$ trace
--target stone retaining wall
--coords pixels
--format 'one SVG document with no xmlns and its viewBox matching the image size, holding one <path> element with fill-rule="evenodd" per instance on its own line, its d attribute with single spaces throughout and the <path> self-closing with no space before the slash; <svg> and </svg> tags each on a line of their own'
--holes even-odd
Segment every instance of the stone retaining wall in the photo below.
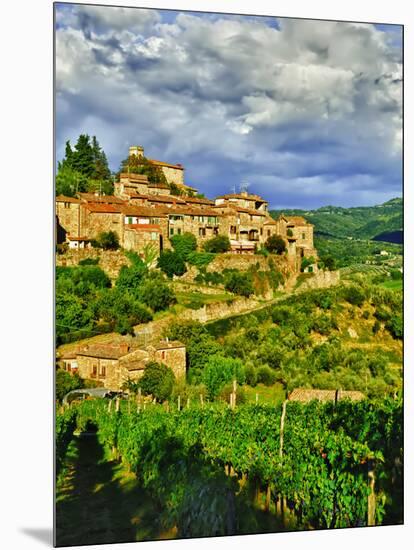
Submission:
<svg viewBox="0 0 414 550">
<path fill-rule="evenodd" d="M 105 271 L 111 279 L 116 279 L 122 266 L 125 265 L 129 266 L 130 262 L 122 251 L 101 250 L 101 249 L 90 248 L 88 249 L 68 250 L 65 254 L 56 254 L 56 266 L 66 266 L 70 267 L 77 266 L 80 260 L 90 258 L 92 259 L 99 258 L 99 262 L 97 265 Z"/>
</svg>

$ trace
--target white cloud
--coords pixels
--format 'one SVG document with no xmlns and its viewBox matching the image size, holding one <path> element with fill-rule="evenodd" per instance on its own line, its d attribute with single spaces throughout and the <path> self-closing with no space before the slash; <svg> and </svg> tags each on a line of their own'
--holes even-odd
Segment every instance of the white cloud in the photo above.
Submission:
<svg viewBox="0 0 414 550">
<path fill-rule="evenodd" d="M 206 158 L 216 166 L 216 181 L 220 170 L 228 170 L 235 178 L 241 170 L 250 170 L 258 179 L 277 178 L 275 172 L 289 174 L 300 187 L 306 181 L 318 193 L 321 185 L 341 193 L 335 169 L 347 172 L 376 172 L 375 157 L 388 180 L 390 173 L 398 181 L 398 165 L 401 148 L 401 65 L 398 54 L 386 34 L 371 25 L 361 24 L 282 19 L 279 29 L 267 26 L 266 20 L 225 16 L 205 17 L 180 13 L 173 22 L 164 23 L 159 11 L 79 5 L 71 11 L 58 14 L 57 49 L 58 137 L 61 147 L 67 136 L 67 128 L 81 131 L 84 123 L 111 134 L 106 140 L 114 149 L 106 152 L 118 159 L 126 154 L 112 144 L 130 140 L 142 142 L 151 156 L 166 155 L 172 160 L 193 166 L 195 157 L 206 166 L 204 173 L 212 174 Z M 319 179 L 305 179 L 316 170 L 321 170 Z M 363 191 L 362 179 L 358 178 L 352 182 Z"/>
</svg>

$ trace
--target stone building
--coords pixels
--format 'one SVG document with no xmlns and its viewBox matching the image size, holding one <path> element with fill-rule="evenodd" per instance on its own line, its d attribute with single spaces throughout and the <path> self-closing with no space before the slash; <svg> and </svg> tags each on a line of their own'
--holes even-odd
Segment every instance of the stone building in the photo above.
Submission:
<svg viewBox="0 0 414 550">
<path fill-rule="evenodd" d="M 156 344 L 143 347 L 132 346 L 128 343 L 90 344 L 73 353 L 62 356 L 59 361 L 61 367 L 71 372 L 77 372 L 81 378 L 98 381 L 103 387 L 112 390 L 120 390 L 125 382 L 129 380 L 138 380 L 143 375 L 145 367 L 149 362 L 154 361 L 164 364 L 172 370 L 176 379 L 184 377 L 186 370 L 186 347 L 181 342 L 164 340 Z"/>
<path fill-rule="evenodd" d="M 77 198 L 67 197 L 61 195 L 56 197 L 57 235 L 57 243 L 59 244 L 68 240 L 69 237 L 77 237 L 82 236 L 81 211 L 81 200 Z"/>
</svg>

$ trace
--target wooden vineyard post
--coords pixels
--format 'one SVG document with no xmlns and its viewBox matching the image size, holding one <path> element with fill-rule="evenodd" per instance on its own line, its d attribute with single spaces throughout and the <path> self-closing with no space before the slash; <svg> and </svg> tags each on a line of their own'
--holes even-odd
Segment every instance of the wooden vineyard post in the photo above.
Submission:
<svg viewBox="0 0 414 550">
<path fill-rule="evenodd" d="M 255 400 L 256 406 L 258 403 L 259 396 L 257 392 L 255 396 Z"/>
<path fill-rule="evenodd" d="M 284 432 L 284 427 L 285 423 L 286 411 L 287 400 L 284 400 L 282 407 L 282 413 L 280 423 L 280 441 L 279 456 L 282 464 L 283 458 L 283 454 Z M 283 525 L 285 525 L 286 517 L 285 515 L 287 506 L 286 505 L 286 498 L 279 494 L 278 498 L 277 509 L 281 516 Z"/>
<path fill-rule="evenodd" d="M 131 413 L 131 408 L 130 395 L 128 398 L 128 415 L 132 414 Z"/>
<path fill-rule="evenodd" d="M 179 412 L 181 408 L 181 397 L 182 396 L 178 395 L 177 402 L 177 408 Z"/>
<path fill-rule="evenodd" d="M 112 399 L 110 399 L 108 403 L 108 410 L 109 414 L 111 412 L 112 404 Z"/>
<path fill-rule="evenodd" d="M 140 412 L 141 410 L 141 402 L 142 400 L 141 387 L 138 388 L 137 397 L 137 412 Z"/>
<path fill-rule="evenodd" d="M 237 384 L 235 379 L 233 382 L 233 409 L 235 409 L 236 405 L 236 398 Z"/>
<path fill-rule="evenodd" d="M 204 403 L 203 396 L 204 395 L 200 394 L 200 402 L 202 409 L 204 405 Z"/>
<path fill-rule="evenodd" d="M 370 491 L 368 497 L 368 511 L 367 516 L 368 514 L 367 522 L 368 526 L 374 526 L 375 524 L 376 501 L 375 490 L 375 479 L 374 464 L 372 460 L 368 460 L 368 477 L 369 489 Z"/>
<path fill-rule="evenodd" d="M 190 399 L 188 396 L 187 401 L 187 409 L 190 408 Z"/>
<path fill-rule="evenodd" d="M 115 408 L 116 412 L 118 412 L 120 407 L 120 402 L 119 398 L 116 398 Z"/>
</svg>

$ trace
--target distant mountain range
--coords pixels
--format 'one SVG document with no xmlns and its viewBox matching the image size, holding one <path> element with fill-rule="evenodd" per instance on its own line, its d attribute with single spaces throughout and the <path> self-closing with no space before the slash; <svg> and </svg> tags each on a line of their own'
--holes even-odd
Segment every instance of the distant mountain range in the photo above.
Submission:
<svg viewBox="0 0 414 550">
<path fill-rule="evenodd" d="M 301 215 L 315 226 L 315 236 L 340 239 L 354 238 L 399 243 L 403 243 L 403 203 L 402 198 L 394 198 L 382 204 L 370 207 L 358 207 L 346 208 L 331 206 L 325 206 L 315 210 L 288 209 L 282 210 L 270 210 L 272 217 L 277 218 L 280 214 L 291 215 Z"/>
</svg>

